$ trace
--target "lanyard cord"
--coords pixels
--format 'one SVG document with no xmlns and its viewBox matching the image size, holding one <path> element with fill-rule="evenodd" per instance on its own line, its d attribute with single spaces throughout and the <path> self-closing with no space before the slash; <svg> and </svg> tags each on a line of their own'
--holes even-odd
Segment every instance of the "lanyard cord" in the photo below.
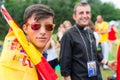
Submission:
<svg viewBox="0 0 120 80">
<path fill-rule="evenodd" d="M 74 27 L 78 30 L 78 31 L 82 39 L 85 46 L 86 51 L 87 55 L 88 61 L 90 61 L 88 54 L 88 50 L 87 46 L 85 42 L 85 40 L 82 35 L 80 30 L 79 30 L 77 26 Z M 92 41 L 90 37 L 90 34 L 88 33 L 90 41 L 90 46 L 92 59 L 93 61 L 93 56 L 92 45 Z"/>
<path fill-rule="evenodd" d="M 93 49 L 92 51 L 93 47 L 92 44 L 92 40 L 89 33 L 88 32 L 90 43 L 90 47 L 92 59 L 93 61 Z"/>
</svg>

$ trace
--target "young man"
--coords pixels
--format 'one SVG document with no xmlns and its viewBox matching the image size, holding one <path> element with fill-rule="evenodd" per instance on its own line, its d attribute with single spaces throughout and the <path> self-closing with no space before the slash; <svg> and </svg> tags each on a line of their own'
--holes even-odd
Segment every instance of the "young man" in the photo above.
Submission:
<svg viewBox="0 0 120 80">
<path fill-rule="evenodd" d="M 31 61 L 30 59 L 22 47 L 19 43 L 16 37 L 17 36 L 12 36 L 14 33 L 12 30 L 6 37 L 4 44 L 4 47 L 1 55 L 0 62 L 0 79 L 3 80 L 41 80 L 37 73 L 36 67 L 35 66 Z M 26 9 L 24 13 L 24 20 L 23 29 L 26 35 L 28 42 L 32 43 L 35 47 L 37 49 L 42 53 L 44 53 L 43 51 L 45 46 L 50 39 L 54 28 L 54 23 L 53 25 L 54 18 L 54 14 L 53 10 L 52 10 L 48 7 L 44 5 L 40 4 L 35 4 L 33 5 L 32 5 L 27 8 Z"/>
<path fill-rule="evenodd" d="M 63 35 L 61 42 L 60 60 L 61 72 L 62 76 L 64 76 L 64 80 L 102 80 L 101 72 L 100 71 L 100 67 L 99 63 L 105 64 L 109 66 L 113 69 L 115 69 L 115 62 L 113 62 L 109 61 L 109 62 L 104 60 L 103 57 L 99 56 L 97 53 L 96 47 L 96 43 L 95 38 L 92 31 L 90 29 L 86 29 L 86 27 L 91 19 L 91 10 L 90 5 L 86 2 L 81 2 L 77 4 L 76 4 L 74 8 L 73 19 L 75 20 L 76 24 Z M 93 64 L 94 66 L 93 72 L 90 71 L 89 65 L 90 65 Z M 95 70 L 97 71 L 94 71 Z"/>
</svg>

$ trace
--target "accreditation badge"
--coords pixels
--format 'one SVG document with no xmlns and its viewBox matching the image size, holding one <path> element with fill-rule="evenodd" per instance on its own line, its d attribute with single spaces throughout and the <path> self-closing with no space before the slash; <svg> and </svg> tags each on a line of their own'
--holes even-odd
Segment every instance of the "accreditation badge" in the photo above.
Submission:
<svg viewBox="0 0 120 80">
<path fill-rule="evenodd" d="M 87 63 L 88 73 L 88 77 L 92 77 L 97 75 L 96 62 L 97 61 L 88 61 Z"/>
</svg>

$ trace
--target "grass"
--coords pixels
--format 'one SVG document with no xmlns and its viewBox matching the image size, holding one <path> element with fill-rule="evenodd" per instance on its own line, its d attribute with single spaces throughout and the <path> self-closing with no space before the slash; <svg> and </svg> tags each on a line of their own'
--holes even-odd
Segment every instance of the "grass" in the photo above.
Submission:
<svg viewBox="0 0 120 80">
<path fill-rule="evenodd" d="M 101 69 L 103 80 L 108 80 L 106 79 L 110 76 L 113 76 L 111 75 L 115 72 L 114 71 L 109 69 L 110 70 L 103 70 L 101 66 Z M 64 80 L 60 73 L 60 70 L 56 70 L 57 76 L 58 74 L 58 79 L 56 80 Z"/>
<path fill-rule="evenodd" d="M 114 71 L 110 69 L 106 70 L 104 70 L 101 66 L 101 71 L 103 79 L 104 80 L 108 80 L 106 79 L 114 74 Z M 60 70 L 56 70 L 57 76 L 58 74 L 58 79 L 56 80 L 64 80 L 60 73 Z"/>
</svg>

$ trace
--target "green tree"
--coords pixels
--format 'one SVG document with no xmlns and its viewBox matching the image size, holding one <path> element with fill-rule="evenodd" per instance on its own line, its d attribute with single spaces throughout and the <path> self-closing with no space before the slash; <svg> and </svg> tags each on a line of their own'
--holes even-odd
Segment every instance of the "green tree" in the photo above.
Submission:
<svg viewBox="0 0 120 80">
<path fill-rule="evenodd" d="M 39 0 L 7 0 L 3 2 L 5 3 L 4 4 L 7 10 L 15 21 L 19 24 L 18 25 L 22 26 L 23 22 L 23 13 L 25 8 L 29 5 L 36 3 L 39 3 L 37 1 Z M 1 16 L 0 21 L 0 23 L 3 23 L 1 24 L 0 25 L 0 35 L 1 33 L 0 40 L 4 40 L 4 38 L 6 35 L 8 31 L 9 27 L 8 23 L 6 22 L 4 18 L 1 14 L 0 12 L 0 18 Z"/>
<path fill-rule="evenodd" d="M 120 9 L 116 9 L 114 5 L 113 4 L 113 3 L 108 2 L 110 3 L 103 3 L 99 0 L 88 0 L 88 1 L 90 4 L 92 8 L 92 20 L 95 21 L 96 19 L 97 14 L 98 15 L 102 15 L 106 21 L 115 20 L 119 20 L 120 18 L 119 14 L 120 16 Z"/>
<path fill-rule="evenodd" d="M 102 5 L 100 11 L 101 9 L 101 15 L 103 15 L 103 17 L 104 17 L 106 21 L 115 20 L 116 20 L 120 19 L 120 15 L 119 17 L 120 13 L 118 13 L 117 9 L 115 9 L 114 5 L 111 3 L 104 3 L 103 6 Z"/>
</svg>

